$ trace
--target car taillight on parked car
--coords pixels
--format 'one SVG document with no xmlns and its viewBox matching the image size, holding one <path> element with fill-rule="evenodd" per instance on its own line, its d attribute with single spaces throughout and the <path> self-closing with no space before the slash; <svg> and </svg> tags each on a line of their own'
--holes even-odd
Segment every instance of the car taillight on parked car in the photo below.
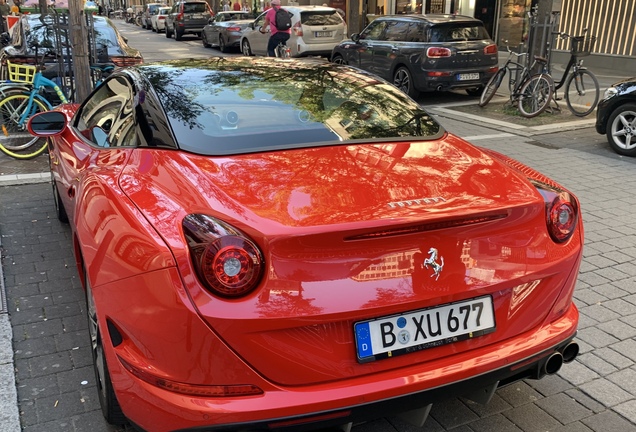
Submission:
<svg viewBox="0 0 636 432">
<path fill-rule="evenodd" d="M 124 67 L 138 65 L 143 64 L 143 57 L 121 56 L 111 56 L 109 60 L 118 67 Z"/>
<path fill-rule="evenodd" d="M 184 234 L 188 243 L 194 267 L 203 285 L 213 293 L 225 297 L 240 297 L 250 292 L 257 286 L 261 279 L 264 271 L 264 259 L 256 244 L 243 233 L 230 225 L 210 216 L 199 214 L 192 214 L 183 219 Z"/>
<path fill-rule="evenodd" d="M 302 38 L 303 34 L 302 25 L 300 21 L 298 21 L 292 28 L 292 30 L 296 36 L 301 36 Z"/>
<path fill-rule="evenodd" d="M 230 32 L 236 32 L 241 31 L 241 27 L 237 26 L 230 26 L 232 27 L 228 27 L 226 30 Z"/>
<path fill-rule="evenodd" d="M 572 195 L 568 192 L 559 188 L 535 180 L 531 180 L 544 199 L 545 204 L 547 228 L 551 238 L 557 243 L 562 243 L 566 241 L 571 237 L 577 226 L 579 215 L 578 204 Z"/>
<path fill-rule="evenodd" d="M 184 14 L 182 13 L 178 13 L 175 17 L 175 21 L 181 21 L 183 20 Z"/>
<path fill-rule="evenodd" d="M 484 54 L 489 55 L 493 55 L 498 53 L 498 49 L 496 44 L 490 44 L 484 48 Z"/>
<path fill-rule="evenodd" d="M 432 58 L 438 58 L 449 57 L 453 54 L 449 48 L 439 47 L 429 47 L 427 50 L 427 57 Z"/>
</svg>

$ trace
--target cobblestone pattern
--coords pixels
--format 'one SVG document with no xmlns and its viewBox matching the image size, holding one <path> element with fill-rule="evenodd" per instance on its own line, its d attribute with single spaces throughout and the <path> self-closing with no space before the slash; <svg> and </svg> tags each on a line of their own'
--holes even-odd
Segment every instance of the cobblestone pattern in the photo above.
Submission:
<svg viewBox="0 0 636 432">
<path fill-rule="evenodd" d="M 584 258 L 575 297 L 581 313 L 579 340 L 582 354 L 572 363 L 564 366 L 558 374 L 539 381 L 527 380 L 498 390 L 490 404 L 483 406 L 459 398 L 436 404 L 423 428 L 414 427 L 396 418 L 386 418 L 354 427 L 352 432 L 432 432 L 443 431 L 466 432 L 540 432 L 636 432 L 636 264 L 636 226 L 633 222 L 636 206 L 631 179 L 636 178 L 636 165 L 630 161 L 578 151 L 574 148 L 557 149 L 533 144 L 535 138 L 510 137 L 487 139 L 476 143 L 514 157 L 559 181 L 577 194 L 581 201 L 586 232 Z M 23 428 L 27 432 L 86 431 L 117 431 L 104 423 L 99 409 L 88 344 L 83 295 L 75 268 L 69 242 L 70 230 L 56 220 L 48 184 L 0 187 L 0 227 L 9 311 L 11 319 L 20 415 Z M 440 118 L 443 124 L 460 135 L 475 136 L 494 131 Z"/>
</svg>

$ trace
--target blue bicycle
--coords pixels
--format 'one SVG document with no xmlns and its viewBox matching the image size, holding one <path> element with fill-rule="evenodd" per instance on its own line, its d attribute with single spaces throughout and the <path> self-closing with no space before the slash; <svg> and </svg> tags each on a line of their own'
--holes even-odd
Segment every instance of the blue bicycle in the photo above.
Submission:
<svg viewBox="0 0 636 432">
<path fill-rule="evenodd" d="M 4 86 L 6 90 L 0 103 L 0 120 L 1 124 L 0 143 L 0 150 L 6 154 L 17 159 L 31 159 L 43 153 L 47 148 L 47 141 L 33 136 L 28 131 L 26 127 L 27 121 L 30 117 L 38 113 L 52 109 L 54 105 L 43 95 L 44 88 L 50 88 L 57 96 L 59 103 L 68 103 L 68 99 L 60 87 L 53 81 L 43 76 L 39 67 L 25 64 L 18 64 L 7 61 L 9 80 Z M 98 86 L 103 76 L 115 70 L 113 64 L 100 64 L 90 67 L 99 74 Z"/>
</svg>

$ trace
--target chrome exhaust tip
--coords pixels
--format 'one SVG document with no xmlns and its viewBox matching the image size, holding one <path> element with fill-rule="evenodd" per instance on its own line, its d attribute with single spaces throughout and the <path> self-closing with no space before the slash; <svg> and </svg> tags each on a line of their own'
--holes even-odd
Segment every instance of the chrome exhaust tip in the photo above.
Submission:
<svg viewBox="0 0 636 432">
<path fill-rule="evenodd" d="M 563 355 L 557 351 L 551 355 L 547 360 L 544 366 L 544 371 L 547 375 L 551 375 L 555 374 L 559 371 L 563 364 Z"/>
<path fill-rule="evenodd" d="M 567 345 L 563 348 L 562 352 L 563 362 L 565 363 L 569 363 L 573 361 L 578 355 L 580 350 L 579 344 L 577 342 L 573 341 Z"/>
</svg>

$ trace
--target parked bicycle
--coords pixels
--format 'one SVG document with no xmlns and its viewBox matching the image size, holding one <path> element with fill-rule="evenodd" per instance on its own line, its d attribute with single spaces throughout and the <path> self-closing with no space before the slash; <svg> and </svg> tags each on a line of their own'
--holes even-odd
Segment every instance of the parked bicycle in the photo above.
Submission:
<svg viewBox="0 0 636 432">
<path fill-rule="evenodd" d="M 554 33 L 560 37 L 570 40 L 570 58 L 561 78 L 559 81 L 554 81 L 554 98 L 555 102 L 560 100 L 557 96 L 557 91 L 565 85 L 564 91 L 566 103 L 569 109 L 574 115 L 582 117 L 591 113 L 596 107 L 599 101 L 600 93 L 600 89 L 598 81 L 594 74 L 586 68 L 582 66 L 583 60 L 579 58 L 589 55 L 596 39 L 596 36 L 586 36 L 587 29 L 585 29 L 583 35 L 575 36 L 560 32 Z"/>
<path fill-rule="evenodd" d="M 510 103 L 517 106 L 520 114 L 527 118 L 532 118 L 542 113 L 550 105 L 553 85 L 552 80 L 545 70 L 547 61 L 544 57 L 535 56 L 532 64 L 529 68 L 518 60 L 528 53 L 517 53 L 507 47 L 509 54 L 507 61 L 487 83 L 480 97 L 479 106 L 484 107 L 490 102 L 501 85 L 506 74 L 508 74 L 508 85 L 510 96 Z M 541 72 L 536 74 L 530 74 L 537 66 L 541 65 Z"/>
<path fill-rule="evenodd" d="M 40 155 L 47 149 L 47 141 L 32 136 L 26 128 L 27 120 L 34 114 L 52 109 L 58 103 L 68 103 L 68 99 L 61 88 L 53 81 L 43 76 L 41 72 L 44 68 L 45 55 L 33 65 L 12 63 L 8 61 L 6 65 L 9 76 L 9 82 L 0 87 L 1 96 L 0 105 L 0 150 L 6 154 L 17 159 L 30 159 Z M 114 70 L 114 64 L 96 64 L 90 67 L 96 69 L 100 79 Z M 53 102 L 47 98 L 44 90 L 48 88 L 55 93 L 57 100 Z"/>
</svg>

